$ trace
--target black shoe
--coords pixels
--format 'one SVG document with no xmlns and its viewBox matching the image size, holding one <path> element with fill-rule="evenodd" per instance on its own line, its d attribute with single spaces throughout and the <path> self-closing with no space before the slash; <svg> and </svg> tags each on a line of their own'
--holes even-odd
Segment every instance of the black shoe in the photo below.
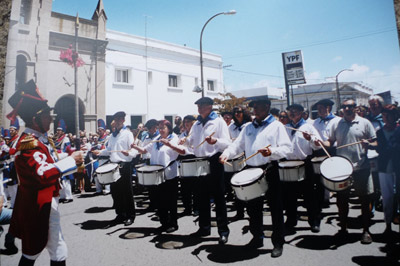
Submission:
<svg viewBox="0 0 400 266">
<path fill-rule="evenodd" d="M 134 218 L 130 217 L 132 218 L 129 218 L 124 221 L 124 225 L 127 226 L 129 226 L 134 223 Z"/>
<path fill-rule="evenodd" d="M 261 237 L 253 237 L 251 241 L 247 244 L 245 246 L 246 249 L 251 250 L 260 248 L 264 246 L 263 243 L 263 239 L 265 238 Z"/>
<path fill-rule="evenodd" d="M 73 199 L 66 199 L 62 202 L 65 203 L 69 203 L 73 202 Z"/>
<path fill-rule="evenodd" d="M 276 258 L 281 256 L 283 252 L 283 246 L 279 245 L 276 246 L 275 245 L 271 253 L 271 257 Z"/>
<path fill-rule="evenodd" d="M 209 229 L 208 230 L 206 229 L 202 229 L 200 228 L 199 230 L 194 233 L 193 232 L 190 236 L 198 237 L 202 237 L 209 236 L 211 233 Z"/>
<path fill-rule="evenodd" d="M 311 227 L 311 231 L 314 233 L 319 233 L 320 231 L 320 227 L 316 225 L 315 225 Z"/>
<path fill-rule="evenodd" d="M 222 235 L 224 236 L 220 236 L 219 240 L 219 244 L 221 245 L 225 245 L 228 241 L 228 236 Z"/>
<path fill-rule="evenodd" d="M 14 242 L 6 242 L 4 245 L 7 251 L 7 254 L 14 254 L 18 253 L 18 249 L 15 245 Z"/>
<path fill-rule="evenodd" d="M 167 232 L 165 233 L 170 233 L 174 232 L 178 230 L 178 226 L 170 226 L 172 227 L 168 227 L 165 231 Z"/>
<path fill-rule="evenodd" d="M 112 219 L 112 223 L 117 224 L 125 222 L 126 218 L 125 217 L 121 215 L 117 215 L 114 219 L 113 221 Z"/>
</svg>

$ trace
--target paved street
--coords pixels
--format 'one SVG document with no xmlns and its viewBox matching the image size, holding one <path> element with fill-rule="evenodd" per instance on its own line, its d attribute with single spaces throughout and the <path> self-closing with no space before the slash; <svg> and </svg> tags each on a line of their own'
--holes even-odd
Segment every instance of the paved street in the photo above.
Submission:
<svg viewBox="0 0 400 266">
<path fill-rule="evenodd" d="M 338 231 L 337 210 L 333 203 L 329 209 L 324 209 L 325 216 L 322 224 L 320 233 L 315 234 L 310 231 L 307 222 L 302 220 L 298 222 L 296 235 L 287 236 L 282 257 L 274 259 L 270 256 L 272 245 L 269 238 L 271 225 L 268 209 L 265 211 L 264 222 L 266 238 L 264 242 L 264 247 L 255 251 L 246 251 L 243 247 L 251 238 L 247 219 L 233 222 L 229 226 L 231 231 L 228 244 L 224 246 L 218 246 L 218 236 L 216 228 L 212 228 L 211 236 L 200 239 L 190 238 L 189 234 L 197 230 L 197 217 L 187 216 L 179 219 L 179 230 L 171 234 L 156 235 L 155 230 L 160 224 L 156 220 L 153 212 L 145 213 L 144 209 L 148 205 L 147 197 L 140 195 L 135 198 L 140 207 L 135 222 L 132 226 L 126 227 L 122 224 L 107 228 L 109 223 L 115 216 L 110 195 L 104 196 L 93 196 L 91 192 L 80 195 L 75 195 L 74 202 L 67 204 L 60 204 L 60 209 L 62 216 L 62 227 L 69 251 L 68 265 L 80 266 L 109 265 L 117 266 L 128 265 L 215 265 L 219 264 L 238 265 L 301 265 L 305 266 L 354 265 L 400 265 L 397 260 L 387 258 L 385 243 L 382 234 L 384 230 L 383 212 L 376 212 L 373 221 L 371 231 L 374 242 L 369 245 L 362 245 L 359 240 L 361 236 L 360 224 L 357 216 L 361 213 L 358 205 L 352 205 L 350 212 L 350 233 L 347 239 L 338 240 L 332 236 Z M 20 250 L 16 255 L 1 255 L 1 265 L 17 265 L 21 254 Z M 49 265 L 49 256 L 45 250 L 34 265 Z M 236 215 L 229 202 L 229 217 Z M 1 247 L 3 248 L 5 233 L 0 238 Z M 300 214 L 304 214 L 304 209 L 299 207 Z M 16 244 L 20 248 L 20 241 L 16 240 Z M 336 198 L 331 198 L 332 204 Z M 8 225 L 3 228 L 8 231 Z M 398 247 L 396 253 L 400 255 Z M 395 228 L 398 233 L 398 225 Z"/>
</svg>

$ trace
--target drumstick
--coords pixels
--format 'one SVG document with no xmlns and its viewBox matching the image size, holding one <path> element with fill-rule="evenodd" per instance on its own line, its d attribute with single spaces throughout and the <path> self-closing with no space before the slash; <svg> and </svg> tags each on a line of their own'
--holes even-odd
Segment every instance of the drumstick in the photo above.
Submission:
<svg viewBox="0 0 400 266">
<path fill-rule="evenodd" d="M 245 162 L 249 159 L 255 156 L 260 153 L 258 150 L 257 152 L 248 157 L 240 162 L 240 164 L 244 163 Z M 269 145 L 264 148 L 268 148 L 272 145 Z"/>
<path fill-rule="evenodd" d="M 336 148 L 337 149 L 338 149 L 354 145 L 359 144 L 363 142 L 363 140 L 356 142 L 343 145 Z M 367 139 L 367 141 L 373 140 L 371 139 Z"/>
<path fill-rule="evenodd" d="M 311 133 L 309 133 L 298 129 L 286 126 L 287 129 L 298 131 L 302 133 L 309 134 L 310 135 L 314 135 Z"/>
<path fill-rule="evenodd" d="M 195 147 L 195 149 L 199 147 L 206 142 L 206 139 L 204 139 L 199 145 Z M 214 131 L 209 137 L 212 137 L 215 133 Z"/>
<path fill-rule="evenodd" d="M 95 160 L 93 160 L 88 163 L 84 165 L 85 167 L 89 165 L 89 164 L 93 164 L 95 162 L 99 160 L 97 159 Z"/>
<path fill-rule="evenodd" d="M 141 128 L 136 135 L 135 138 L 136 140 L 138 137 L 138 136 L 142 130 Z"/>
<path fill-rule="evenodd" d="M 224 164 L 228 164 L 226 165 L 233 167 L 233 165 L 232 164 L 228 162 L 224 162 Z"/>
<path fill-rule="evenodd" d="M 330 159 L 331 156 L 325 148 L 322 142 L 323 141 L 317 140 L 320 144 L 321 147 Z"/>
</svg>

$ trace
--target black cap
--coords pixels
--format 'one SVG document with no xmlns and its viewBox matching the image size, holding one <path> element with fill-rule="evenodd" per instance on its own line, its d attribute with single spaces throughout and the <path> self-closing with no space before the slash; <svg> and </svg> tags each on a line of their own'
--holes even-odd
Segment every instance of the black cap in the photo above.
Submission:
<svg viewBox="0 0 400 266">
<path fill-rule="evenodd" d="M 262 96 L 264 97 L 259 97 L 255 99 L 254 99 L 249 103 L 249 107 L 254 107 L 254 106 L 256 103 L 265 104 L 271 105 L 271 101 L 269 100 L 268 96 Z"/>
<path fill-rule="evenodd" d="M 229 115 L 233 115 L 233 113 L 229 111 L 223 111 L 222 113 L 221 111 L 221 116 L 223 116 L 227 114 Z"/>
<path fill-rule="evenodd" d="M 320 105 L 329 106 L 333 106 L 334 104 L 334 102 L 332 100 L 328 99 L 321 99 L 323 100 L 319 100 L 316 104 L 315 102 L 315 106 Z"/>
<path fill-rule="evenodd" d="M 113 116 L 113 119 L 118 118 L 125 118 L 126 114 L 124 111 L 118 111 L 120 112 L 116 112 Z"/>
<path fill-rule="evenodd" d="M 12 106 L 14 110 L 9 114 L 7 116 L 10 120 L 14 121 L 18 114 L 24 121 L 29 121 L 33 117 L 39 114 L 44 111 L 53 109 L 48 106 L 47 101 L 41 94 L 34 81 L 31 80 L 25 84 L 21 87 L 12 95 L 8 101 L 8 103 Z"/>
<path fill-rule="evenodd" d="M 209 105 L 213 105 L 214 101 L 211 98 L 207 97 L 203 97 L 199 99 L 195 102 L 195 104 L 200 105 L 200 104 Z"/>
<path fill-rule="evenodd" d="M 150 129 L 150 128 L 158 125 L 158 121 L 155 119 L 151 119 L 147 121 L 145 125 L 146 128 Z"/>
<path fill-rule="evenodd" d="M 300 111 L 304 111 L 304 107 L 302 105 L 298 104 L 293 104 L 287 107 L 287 110 L 294 109 Z"/>
<path fill-rule="evenodd" d="M 185 116 L 183 120 L 186 120 L 193 121 L 197 119 L 192 115 L 189 115 Z"/>
</svg>

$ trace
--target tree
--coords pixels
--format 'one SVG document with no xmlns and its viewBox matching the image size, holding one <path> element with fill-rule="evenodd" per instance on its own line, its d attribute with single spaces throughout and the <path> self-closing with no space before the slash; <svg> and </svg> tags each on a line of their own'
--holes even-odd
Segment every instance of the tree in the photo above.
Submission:
<svg viewBox="0 0 400 266">
<path fill-rule="evenodd" d="M 232 111 L 235 106 L 242 105 L 247 105 L 249 101 L 244 97 L 238 98 L 231 93 L 219 93 L 222 97 L 222 99 L 218 98 L 214 98 L 214 103 L 217 107 L 217 111 L 220 113 L 225 112 L 232 112 Z"/>
</svg>

